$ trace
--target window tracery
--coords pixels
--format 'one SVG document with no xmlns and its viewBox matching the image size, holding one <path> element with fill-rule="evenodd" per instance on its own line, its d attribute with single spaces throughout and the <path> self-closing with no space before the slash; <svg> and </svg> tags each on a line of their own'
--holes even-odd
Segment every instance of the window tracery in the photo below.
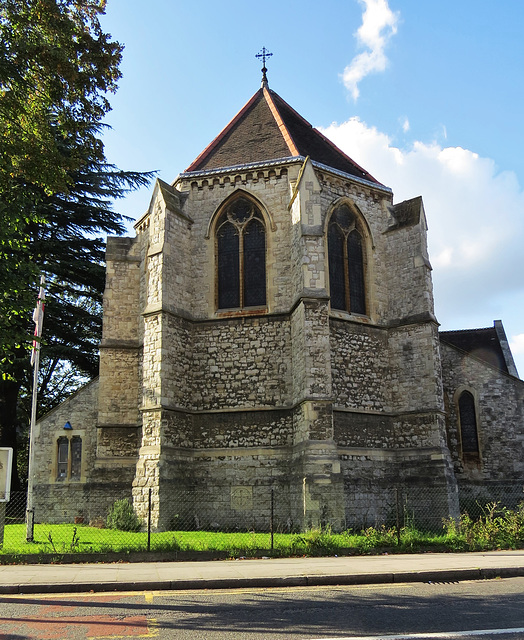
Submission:
<svg viewBox="0 0 524 640">
<path fill-rule="evenodd" d="M 266 305 L 266 231 L 261 212 L 248 198 L 238 197 L 226 207 L 220 216 L 216 229 L 217 269 L 217 309 L 235 309 L 262 306 Z"/>
<path fill-rule="evenodd" d="M 333 211 L 328 226 L 328 253 L 331 303 L 332 308 L 358 314 L 366 314 L 366 301 L 363 238 L 357 227 L 356 216 L 347 204 L 342 204 Z"/>
</svg>

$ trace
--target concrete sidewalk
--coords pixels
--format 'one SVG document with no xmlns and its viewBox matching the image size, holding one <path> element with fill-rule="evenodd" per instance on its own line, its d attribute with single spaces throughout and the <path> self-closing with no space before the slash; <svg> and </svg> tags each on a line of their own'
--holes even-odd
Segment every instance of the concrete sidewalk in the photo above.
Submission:
<svg viewBox="0 0 524 640">
<path fill-rule="evenodd" d="M 524 549 L 476 553 L 439 554 L 435 553 L 317 558 L 249 559 L 190 562 L 162 562 L 52 565 L 0 565 L 0 594 L 56 593 L 201 589 L 372 584 L 411 582 L 447 582 L 463 580 L 524 576 Z"/>
</svg>

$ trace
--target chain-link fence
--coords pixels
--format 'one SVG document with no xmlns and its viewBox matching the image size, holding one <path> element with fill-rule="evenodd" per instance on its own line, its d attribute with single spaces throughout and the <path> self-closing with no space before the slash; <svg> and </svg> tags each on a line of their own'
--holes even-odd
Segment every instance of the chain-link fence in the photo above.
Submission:
<svg viewBox="0 0 524 640">
<path fill-rule="evenodd" d="M 441 488 L 393 486 L 379 494 L 365 494 L 362 490 L 346 492 L 345 515 L 334 524 L 328 516 L 318 518 L 314 525 L 296 526 L 296 519 L 284 511 L 277 490 L 269 489 L 264 509 L 258 511 L 252 526 L 244 526 L 249 517 L 238 518 L 239 525 L 220 525 L 221 514 L 217 512 L 215 521 L 200 517 L 198 503 L 188 504 L 187 494 L 178 496 L 179 510 L 171 515 L 169 531 L 156 530 L 155 496 L 149 492 L 146 511 L 142 506 L 141 517 L 137 516 L 130 498 L 115 497 L 103 511 L 87 518 L 82 516 L 49 522 L 44 509 L 35 509 L 30 530 L 26 524 L 26 493 L 11 492 L 10 502 L 0 504 L 4 513 L 3 542 L 0 538 L 0 555 L 40 554 L 56 556 L 65 554 L 123 552 L 210 552 L 217 557 L 238 556 L 311 554 L 320 555 L 367 552 L 393 546 L 412 545 L 425 546 L 448 544 L 450 548 L 471 548 L 472 523 L 484 523 L 483 535 L 491 536 L 491 549 L 501 544 L 493 532 L 511 511 L 513 538 L 507 544 L 524 546 L 524 494 L 522 485 L 463 486 L 459 492 L 460 515 L 456 508 L 457 499 L 448 504 Z M 244 509 L 257 510 L 257 505 L 244 505 Z M 468 525 L 471 532 L 466 535 L 460 530 Z M 490 521 L 491 533 L 486 534 L 486 521 Z"/>
</svg>

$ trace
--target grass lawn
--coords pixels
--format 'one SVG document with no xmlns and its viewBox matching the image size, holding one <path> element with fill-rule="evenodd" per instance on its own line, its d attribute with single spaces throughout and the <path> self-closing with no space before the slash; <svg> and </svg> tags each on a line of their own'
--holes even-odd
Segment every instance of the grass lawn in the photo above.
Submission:
<svg viewBox="0 0 524 640">
<path fill-rule="evenodd" d="M 267 533 L 246 532 L 242 533 L 229 533 L 209 531 L 178 531 L 151 533 L 151 551 L 211 551 L 225 552 L 231 557 L 245 556 L 250 557 L 265 555 L 284 556 L 325 556 L 390 552 L 404 553 L 424 551 L 473 551 L 520 548 L 524 548 L 524 503 L 513 511 L 493 503 L 487 506 L 484 515 L 474 520 L 464 513 L 458 522 L 452 519 L 445 521 L 439 533 L 424 533 L 409 527 L 400 529 L 400 541 L 395 528 L 373 527 L 358 531 L 349 530 L 341 533 L 333 533 L 329 530 L 312 529 L 304 533 L 274 533 L 274 546 L 271 550 L 271 535 Z M 81 524 L 36 524 L 34 530 L 35 543 L 27 543 L 25 524 L 7 524 L 4 530 L 4 542 L 0 554 L 44 554 L 134 552 L 147 550 L 147 532 L 128 532 L 112 529 L 100 529 Z"/>
<path fill-rule="evenodd" d="M 395 548 L 399 551 L 417 550 L 421 546 L 439 548 L 445 545 L 445 535 L 438 536 L 419 533 L 409 536 L 403 535 L 404 542 L 399 546 L 395 530 L 379 530 L 371 529 L 358 533 L 346 532 L 339 534 L 314 530 L 301 534 L 274 533 L 274 548 L 271 552 L 271 537 L 269 533 L 244 532 L 240 533 L 228 533 L 204 531 L 180 531 L 151 533 L 151 551 L 224 551 L 233 556 L 277 555 L 282 556 L 305 555 L 331 555 L 353 553 L 369 553 L 382 548 Z M 147 550 L 147 532 L 125 532 L 117 530 L 96 528 L 85 525 L 59 524 L 36 524 L 34 530 L 34 543 L 26 543 L 26 529 L 24 524 L 5 525 L 4 542 L 1 554 L 30 554 L 128 552 Z"/>
</svg>

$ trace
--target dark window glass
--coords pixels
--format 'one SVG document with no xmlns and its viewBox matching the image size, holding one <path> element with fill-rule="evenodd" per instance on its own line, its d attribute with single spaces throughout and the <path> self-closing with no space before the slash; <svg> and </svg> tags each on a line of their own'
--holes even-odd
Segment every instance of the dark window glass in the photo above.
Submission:
<svg viewBox="0 0 524 640">
<path fill-rule="evenodd" d="M 331 304 L 332 308 L 346 310 L 345 276 L 344 255 L 344 237 L 342 231 L 334 224 L 330 224 L 328 231 L 329 274 L 330 280 L 330 290 Z"/>
<path fill-rule="evenodd" d="M 60 437 L 58 440 L 58 446 L 57 469 L 57 479 L 62 480 L 67 478 L 68 465 L 69 443 L 68 439 L 64 437 Z"/>
<path fill-rule="evenodd" d="M 219 229 L 217 240 L 218 264 L 218 308 L 222 309 L 233 308 L 238 308 L 240 305 L 240 288 L 239 290 L 240 278 L 239 245 L 239 235 L 234 225 L 226 221 Z"/>
<path fill-rule="evenodd" d="M 264 306 L 266 302 L 266 246 L 265 229 L 260 212 L 249 199 L 239 197 L 230 204 L 222 214 L 218 224 L 217 239 L 217 265 L 218 309 L 234 309 L 257 306 Z"/>
<path fill-rule="evenodd" d="M 266 305 L 265 233 L 264 226 L 259 220 L 253 219 L 245 227 L 243 236 L 244 244 L 244 306 L 248 307 L 253 306 Z"/>
<path fill-rule="evenodd" d="M 364 314 L 366 313 L 364 280 L 363 255 L 361 237 L 358 231 L 354 230 L 349 234 L 347 242 L 349 287 L 350 293 L 350 311 L 354 313 Z"/>
<path fill-rule="evenodd" d="M 364 263 L 364 254 L 362 237 L 355 227 L 356 221 L 355 215 L 347 205 L 341 205 L 332 214 L 328 229 L 328 255 L 330 286 L 331 307 L 354 313 L 366 314 L 366 305 Z"/>
<path fill-rule="evenodd" d="M 479 450 L 475 404 L 473 396 L 470 392 L 464 390 L 459 399 L 459 409 L 462 449 L 463 454 L 478 454 Z"/>
<path fill-rule="evenodd" d="M 80 436 L 73 436 L 71 442 L 71 479 L 80 479 L 81 475 L 82 442 Z"/>
</svg>

